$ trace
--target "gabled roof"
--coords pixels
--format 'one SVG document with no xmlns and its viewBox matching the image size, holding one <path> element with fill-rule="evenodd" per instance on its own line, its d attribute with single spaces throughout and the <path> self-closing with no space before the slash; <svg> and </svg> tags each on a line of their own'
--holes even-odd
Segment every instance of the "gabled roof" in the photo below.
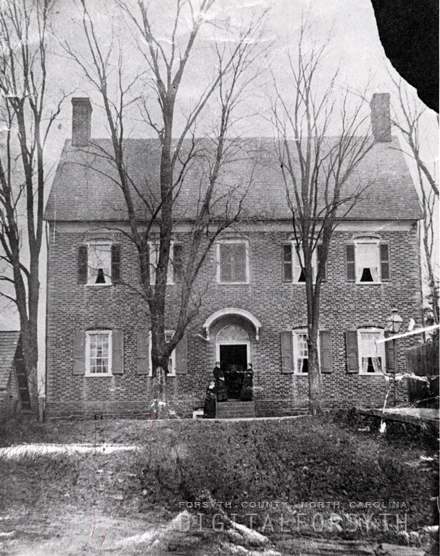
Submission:
<svg viewBox="0 0 440 556">
<path fill-rule="evenodd" d="M 20 336 L 20 332 L 16 331 L 0 331 L 0 390 L 7 388 L 13 361 L 16 353 Z"/>
<path fill-rule="evenodd" d="M 51 221 L 127 221 L 126 205 L 118 181 L 117 172 L 107 153 L 113 153 L 110 139 L 97 139 L 89 147 L 73 148 L 70 141 L 66 141 L 58 166 L 46 208 L 45 219 Z M 250 218 L 269 220 L 291 220 L 291 213 L 287 203 L 285 183 L 272 139 L 251 138 L 238 140 L 234 146 L 234 155 L 224 167 L 219 184 L 217 195 L 222 200 L 214 208 L 220 214 L 226 198 L 236 201 L 247 188 L 243 211 Z M 419 200 L 408 168 L 396 138 L 389 143 L 377 143 L 361 162 L 347 183 L 346 192 L 354 191 L 362 184 L 372 182 L 347 217 L 352 220 L 416 220 L 422 218 Z M 127 139 L 125 143 L 125 158 L 129 174 L 135 187 L 155 205 L 159 198 L 159 180 L 160 142 L 155 139 Z M 198 143 L 198 155 L 189 167 L 174 210 L 174 220 L 191 220 L 194 216 L 201 191 L 206 185 L 208 159 L 205 155 L 214 145 L 205 138 Z M 140 197 L 134 193 L 135 209 L 141 218 L 149 219 L 149 213 Z M 183 149 L 189 149 L 191 145 L 187 141 Z M 337 138 L 328 138 L 329 143 Z"/>
</svg>

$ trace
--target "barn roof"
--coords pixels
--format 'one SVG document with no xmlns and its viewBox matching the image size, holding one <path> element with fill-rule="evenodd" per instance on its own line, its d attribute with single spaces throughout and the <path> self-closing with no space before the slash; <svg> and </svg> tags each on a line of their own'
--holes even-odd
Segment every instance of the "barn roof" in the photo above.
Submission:
<svg viewBox="0 0 440 556">
<path fill-rule="evenodd" d="M 117 172 L 108 155 L 113 151 L 110 139 L 96 139 L 87 147 L 72 147 L 71 142 L 66 141 L 56 172 L 46 208 L 45 219 L 51 221 L 89 222 L 98 221 L 127 221 L 126 205 L 118 181 Z M 287 203 L 285 184 L 273 140 L 261 138 L 248 138 L 235 142 L 232 155 L 222 171 L 217 194 L 218 201 L 213 210 L 221 214 L 220 206 L 224 208 L 226 198 L 234 205 L 246 190 L 244 212 L 248 217 L 269 220 L 291 220 L 291 213 Z M 380 142 L 373 146 L 347 182 L 345 194 L 368 185 L 347 217 L 353 220 L 416 220 L 422 218 L 419 200 L 407 165 L 396 138 L 388 143 Z M 159 195 L 159 180 L 160 142 L 155 139 L 127 139 L 124 144 L 126 165 L 133 185 L 151 205 L 157 206 Z M 177 221 L 191 220 L 194 216 L 198 201 L 207 181 L 209 159 L 206 155 L 213 147 L 213 143 L 204 138 L 197 145 L 197 155 L 189 166 L 175 206 L 174 216 Z M 138 194 L 133 192 L 134 204 L 139 217 L 149 220 L 149 210 Z M 187 141 L 183 148 L 187 152 L 191 145 Z M 329 144 L 338 138 L 327 138 Z"/>
<path fill-rule="evenodd" d="M 7 388 L 13 361 L 16 353 L 20 336 L 20 332 L 16 331 L 0 331 L 0 390 Z"/>
</svg>

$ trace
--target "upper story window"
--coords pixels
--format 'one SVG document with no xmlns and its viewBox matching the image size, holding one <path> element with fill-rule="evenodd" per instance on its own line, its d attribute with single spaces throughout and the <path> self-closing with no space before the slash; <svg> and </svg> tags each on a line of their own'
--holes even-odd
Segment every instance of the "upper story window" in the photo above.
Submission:
<svg viewBox="0 0 440 556">
<path fill-rule="evenodd" d="M 181 282 L 183 277 L 183 268 L 182 245 L 172 242 L 171 241 L 167 278 L 167 284 L 172 285 Z M 149 244 L 150 270 L 150 284 L 155 284 L 156 278 L 156 270 L 159 258 L 159 247 L 157 243 L 151 242 Z"/>
<path fill-rule="evenodd" d="M 369 237 L 357 239 L 353 244 L 346 245 L 346 256 L 347 280 L 354 281 L 357 283 L 380 283 L 390 278 L 389 255 L 388 243 L 380 243 L 379 238 Z"/>
<path fill-rule="evenodd" d="M 217 280 L 219 283 L 230 284 L 244 284 L 249 283 L 249 267 L 248 242 L 241 240 L 223 240 L 217 244 L 217 262 L 218 260 Z"/>
<path fill-rule="evenodd" d="M 100 376 L 107 375 L 112 375 L 112 331 L 86 331 L 86 375 Z"/>
<path fill-rule="evenodd" d="M 299 248 L 294 240 L 288 244 L 283 245 L 283 281 L 297 283 L 305 283 L 305 276 L 303 268 L 301 266 L 300 257 L 298 252 Z M 315 282 L 317 270 L 317 261 L 321 253 L 322 245 L 318 244 L 312 255 L 312 261 L 313 279 Z M 326 271 L 322 279 L 326 280 Z"/>
<path fill-rule="evenodd" d="M 78 283 L 96 286 L 104 286 L 118 283 L 120 279 L 120 246 L 109 242 L 99 241 L 93 241 L 84 245 L 80 245 L 78 251 Z"/>
</svg>

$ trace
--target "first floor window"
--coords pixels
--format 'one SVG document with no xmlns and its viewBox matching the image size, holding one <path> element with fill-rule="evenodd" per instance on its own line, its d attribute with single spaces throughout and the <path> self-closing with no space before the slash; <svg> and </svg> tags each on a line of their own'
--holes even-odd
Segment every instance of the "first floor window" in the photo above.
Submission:
<svg viewBox="0 0 440 556">
<path fill-rule="evenodd" d="M 294 332 L 294 353 L 296 356 L 294 362 L 294 372 L 300 374 L 308 373 L 308 346 L 307 342 L 308 338 L 308 335 L 306 331 L 300 331 L 298 332 Z"/>
<path fill-rule="evenodd" d="M 112 331 L 89 331 L 86 335 L 86 373 L 92 375 L 111 375 L 111 368 L 112 361 L 111 354 L 112 348 L 111 344 L 112 336 Z"/>
<path fill-rule="evenodd" d="M 359 369 L 361 374 L 375 374 L 385 372 L 385 348 L 383 342 L 377 343 L 378 340 L 382 340 L 384 336 L 384 333 L 382 329 L 370 329 L 367 328 L 358 330 Z"/>
<path fill-rule="evenodd" d="M 218 274 L 218 282 L 223 283 L 248 283 L 248 247 L 246 242 L 242 241 L 234 241 L 225 241 L 218 244 L 218 265 L 219 269 Z"/>
<path fill-rule="evenodd" d="M 168 376 L 176 376 L 176 350 L 174 350 L 169 357 L 168 362 Z M 165 333 L 165 339 L 166 343 L 170 342 L 174 334 L 174 330 L 166 330 Z M 150 336 L 149 341 L 150 351 L 149 355 L 150 359 L 150 376 L 152 376 L 152 371 L 153 367 L 151 357 L 151 331 L 149 335 Z"/>
</svg>

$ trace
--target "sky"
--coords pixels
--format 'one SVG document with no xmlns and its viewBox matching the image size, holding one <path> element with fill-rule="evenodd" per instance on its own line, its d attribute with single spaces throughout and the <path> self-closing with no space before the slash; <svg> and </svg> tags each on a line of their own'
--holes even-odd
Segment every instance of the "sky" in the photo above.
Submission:
<svg viewBox="0 0 440 556">
<path fill-rule="evenodd" d="M 268 101 L 274 74 L 281 89 L 288 95 L 290 84 L 286 70 L 286 54 L 289 50 L 295 52 L 302 14 L 307 12 L 313 33 L 312 39 L 318 43 L 331 36 L 326 65 L 321 76 L 323 86 L 338 67 L 339 71 L 338 85 L 342 93 L 348 88 L 351 92 L 364 91 L 368 99 L 376 92 L 389 92 L 392 86 L 390 75 L 399 77 L 385 56 L 380 40 L 370 0 L 271 0 L 270 4 L 265 0 L 219 0 L 217 6 L 222 19 L 236 23 L 242 19 L 246 19 L 253 10 L 269 8 L 263 34 L 264 43 L 270 45 L 269 53 L 260 61 L 261 75 L 244 110 L 252 109 L 252 118 L 244 120 L 244 135 L 272 136 L 273 130 L 269 122 L 270 111 Z M 106 137 L 107 133 L 97 94 L 84 80 L 78 68 L 68 59 L 59 42 L 54 41 L 50 70 L 51 96 L 53 102 L 58 101 L 63 94 L 68 94 L 47 145 L 47 172 L 51 179 L 64 142 L 71 135 L 71 96 L 90 96 L 94 105 L 92 131 L 93 137 Z M 128 75 L 142 67 L 142 61 L 137 52 L 133 37 L 122 31 L 121 21 L 111 9 L 111 1 L 88 0 L 101 40 L 109 41 L 109 31 L 113 28 L 116 44 L 122 46 L 125 56 L 124 69 Z M 72 0 L 60 0 L 52 23 L 59 40 L 72 43 L 80 55 L 84 54 L 84 40 L 79 31 L 80 13 Z M 210 73 L 210 60 L 207 47 L 212 39 L 212 28 L 202 33 L 198 63 L 183 88 L 182 94 L 191 104 L 191 97 L 205 74 Z M 436 115 L 428 108 L 422 122 L 422 146 L 424 158 L 429 168 L 433 169 L 438 160 L 438 132 Z M 18 320 L 12 308 L 0 305 L 0 329 L 9 330 L 18 328 Z M 165 21 L 169 12 L 166 8 L 173 0 L 154 0 L 150 3 L 155 13 L 158 26 Z M 131 136 L 141 136 L 145 131 L 134 119 L 128 127 Z M 43 294 L 40 323 L 44 326 L 45 316 L 44 295 Z M 43 344 L 40 352 L 44 354 Z"/>
</svg>

